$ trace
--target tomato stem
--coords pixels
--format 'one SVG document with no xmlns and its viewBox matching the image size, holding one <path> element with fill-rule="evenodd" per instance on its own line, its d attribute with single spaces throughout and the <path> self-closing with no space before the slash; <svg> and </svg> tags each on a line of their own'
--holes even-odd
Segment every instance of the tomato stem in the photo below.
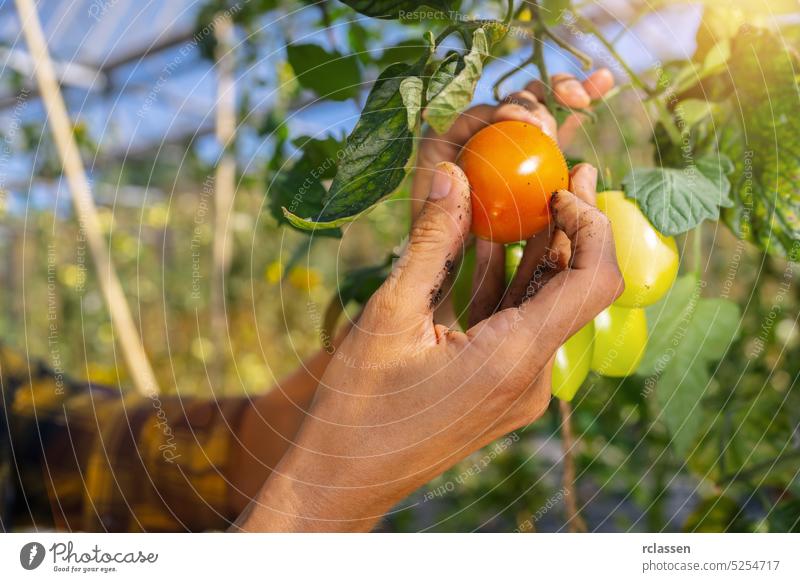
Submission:
<svg viewBox="0 0 800 582">
<path fill-rule="evenodd" d="M 580 515 L 578 508 L 578 503 L 575 484 L 575 467 L 574 452 L 575 440 L 571 420 L 572 409 L 570 403 L 559 399 L 559 409 L 561 417 L 562 448 L 563 454 L 562 460 L 563 468 L 562 484 L 564 492 L 565 511 L 570 533 L 588 532 L 587 525 Z"/>
<path fill-rule="evenodd" d="M 531 58 L 537 69 L 545 91 L 545 104 L 550 111 L 555 111 L 552 88 L 544 56 L 545 37 L 546 35 L 545 31 L 546 27 L 542 19 L 538 2 L 531 0 L 530 5 L 532 14 L 531 29 L 532 33 L 533 53 Z"/>
</svg>

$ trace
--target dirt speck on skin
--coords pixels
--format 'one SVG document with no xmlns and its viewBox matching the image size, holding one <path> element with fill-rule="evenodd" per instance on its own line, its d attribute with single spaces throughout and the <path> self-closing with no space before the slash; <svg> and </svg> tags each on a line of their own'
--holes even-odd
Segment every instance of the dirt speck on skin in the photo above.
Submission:
<svg viewBox="0 0 800 582">
<path fill-rule="evenodd" d="M 429 306 L 431 310 L 435 309 L 437 305 L 438 305 L 442 298 L 443 292 L 442 287 L 438 287 L 430 291 L 430 299 Z"/>
<path fill-rule="evenodd" d="M 447 258 L 444 265 L 440 281 L 443 282 L 429 292 L 430 300 L 430 308 L 433 309 L 438 305 L 442 298 L 443 294 L 443 286 L 444 282 L 453 272 L 455 265 L 455 261 L 451 258 Z"/>
</svg>

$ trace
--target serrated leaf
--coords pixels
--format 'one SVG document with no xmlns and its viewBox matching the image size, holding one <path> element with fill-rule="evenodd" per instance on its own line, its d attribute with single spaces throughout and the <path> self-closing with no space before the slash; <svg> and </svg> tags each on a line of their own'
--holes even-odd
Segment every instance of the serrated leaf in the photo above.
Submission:
<svg viewBox="0 0 800 582">
<path fill-rule="evenodd" d="M 700 296 L 701 288 L 690 275 L 679 278 L 664 300 L 647 309 L 649 339 L 646 352 L 637 374 L 655 379 L 657 399 L 660 410 L 660 418 L 666 425 L 672 437 L 672 444 L 681 456 L 687 453 L 695 441 L 702 419 L 701 403 L 711 378 L 709 367 L 722 358 L 737 334 L 740 318 L 739 307 L 733 302 L 723 299 L 705 299 Z"/>
<path fill-rule="evenodd" d="M 358 95 L 361 81 L 361 76 L 357 57 L 350 55 L 345 56 L 335 51 L 330 52 L 315 44 L 287 45 L 287 53 L 288 61 L 302 87 L 313 91 L 319 96 L 327 99 L 338 100 L 345 100 Z"/>
<path fill-rule="evenodd" d="M 419 114 L 422 104 L 423 81 L 418 77 L 406 77 L 400 84 L 400 91 L 402 99 L 407 111 L 408 128 L 412 133 L 416 130 L 419 120 Z"/>
<path fill-rule="evenodd" d="M 732 168 L 731 161 L 724 156 L 705 158 L 698 158 L 696 163 L 685 168 L 664 168 L 634 169 L 623 179 L 622 184 L 627 196 L 636 200 L 639 206 L 652 223 L 662 234 L 670 236 L 686 232 L 707 219 L 716 221 L 719 217 L 720 207 L 730 207 L 733 203 L 730 197 L 730 184 L 727 177 Z"/>
<path fill-rule="evenodd" d="M 426 120 L 437 133 L 441 134 L 445 132 L 451 127 L 455 120 L 471 103 L 477 83 L 483 73 L 483 63 L 488 54 L 488 46 L 485 32 L 481 27 L 474 31 L 472 47 L 467 55 L 463 59 L 463 67 L 437 94 L 427 105 L 424 115 Z"/>
<path fill-rule="evenodd" d="M 451 2 L 447 0 L 427 0 L 422 3 L 409 0 L 391 1 L 393 0 L 340 0 L 345 4 L 360 13 L 371 17 L 383 19 L 397 19 L 403 17 L 405 13 L 412 13 L 425 6 L 442 11 L 447 15 L 453 9 L 458 6 L 458 2 Z"/>
</svg>

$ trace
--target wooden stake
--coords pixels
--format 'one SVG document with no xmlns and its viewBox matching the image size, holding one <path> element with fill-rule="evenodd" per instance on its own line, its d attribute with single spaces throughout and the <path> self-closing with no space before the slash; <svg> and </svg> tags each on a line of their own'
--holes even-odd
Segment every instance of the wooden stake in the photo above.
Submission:
<svg viewBox="0 0 800 582">
<path fill-rule="evenodd" d="M 232 50 L 234 26 L 230 14 L 224 13 L 214 20 L 214 32 L 217 43 L 215 54 L 215 67 L 217 74 L 217 96 L 215 114 L 215 131 L 218 144 L 223 150 L 215 172 L 214 213 L 211 290 L 211 327 L 215 350 L 211 364 L 210 376 L 216 393 L 224 393 L 225 366 L 229 334 L 228 333 L 224 293 L 226 276 L 229 270 L 232 250 L 231 240 L 226 230 L 230 221 L 235 191 L 236 172 L 235 159 L 232 150 L 236 126 L 234 82 L 235 63 Z"/>
<path fill-rule="evenodd" d="M 70 188 L 77 217 L 96 268 L 101 290 L 109 312 L 113 328 L 134 386 L 139 393 L 152 398 L 159 393 L 159 388 L 136 327 L 102 233 L 90 186 L 73 132 L 72 126 L 54 70 L 36 8 L 33 0 L 15 0 L 18 12 L 28 47 L 35 62 L 35 74 L 57 150 Z"/>
</svg>

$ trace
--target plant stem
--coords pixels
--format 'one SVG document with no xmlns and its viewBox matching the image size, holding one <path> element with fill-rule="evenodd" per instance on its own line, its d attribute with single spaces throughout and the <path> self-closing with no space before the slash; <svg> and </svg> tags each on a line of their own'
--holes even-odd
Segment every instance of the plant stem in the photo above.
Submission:
<svg viewBox="0 0 800 582">
<path fill-rule="evenodd" d="M 541 15 L 538 2 L 529 2 L 532 14 L 531 28 L 532 34 L 533 49 L 532 60 L 538 70 L 540 78 L 545 88 L 545 104 L 550 111 L 555 111 L 555 102 L 553 98 L 549 75 L 547 69 L 544 57 L 544 52 L 545 34 L 546 26 L 543 21 Z"/>
<path fill-rule="evenodd" d="M 515 74 L 533 62 L 532 57 L 528 57 L 524 62 L 514 66 L 513 68 L 507 71 L 497 79 L 493 85 L 493 96 L 497 101 L 501 101 L 500 93 L 499 93 L 502 83 Z"/>
<path fill-rule="evenodd" d="M 590 20 L 586 18 L 576 14 L 576 20 L 593 35 L 598 39 L 624 70 L 634 85 L 648 95 L 651 95 L 654 91 L 636 72 L 631 69 L 627 62 L 619 53 L 614 46 Z"/>
<path fill-rule="evenodd" d="M 593 61 L 590 56 L 568 42 L 558 36 L 551 30 L 547 27 L 543 25 L 543 30 L 547 37 L 551 39 L 556 45 L 573 55 L 580 61 L 583 69 L 588 71 L 593 66 Z"/>
<path fill-rule="evenodd" d="M 514 15 L 514 0 L 508 0 L 507 5 L 507 11 L 503 22 L 505 25 L 509 25 Z"/>
<path fill-rule="evenodd" d="M 437 48 L 441 43 L 443 41 L 451 34 L 456 31 L 456 27 L 453 25 L 448 25 L 435 39 L 434 44 Z"/>
<path fill-rule="evenodd" d="M 575 470 L 574 451 L 575 441 L 571 421 L 572 408 L 569 402 L 559 400 L 559 409 L 561 416 L 561 426 L 563 458 L 562 456 L 563 470 L 562 484 L 565 492 L 565 510 L 570 533 L 584 532 L 588 531 L 587 525 L 579 514 L 577 496 L 575 484 Z"/>
<path fill-rule="evenodd" d="M 701 281 L 702 245 L 702 222 L 692 231 L 693 253 L 693 265 L 694 269 L 693 273 L 696 281 Z"/>
</svg>

